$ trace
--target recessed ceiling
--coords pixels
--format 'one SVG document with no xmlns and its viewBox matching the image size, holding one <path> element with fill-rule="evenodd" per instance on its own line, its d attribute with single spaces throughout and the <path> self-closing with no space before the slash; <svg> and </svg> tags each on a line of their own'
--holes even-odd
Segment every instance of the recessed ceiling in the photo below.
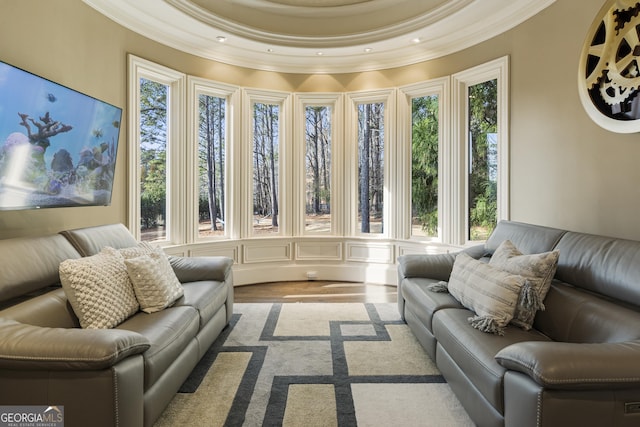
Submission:
<svg viewBox="0 0 640 427">
<path fill-rule="evenodd" d="M 87 4 L 122 25 L 153 40 L 195 55 L 229 64 L 263 70 L 297 73 L 338 73 L 367 71 L 399 67 L 432 59 L 467 48 L 497 35 L 521 23 L 552 4 L 554 0 L 229 0 L 82 0 Z"/>
</svg>

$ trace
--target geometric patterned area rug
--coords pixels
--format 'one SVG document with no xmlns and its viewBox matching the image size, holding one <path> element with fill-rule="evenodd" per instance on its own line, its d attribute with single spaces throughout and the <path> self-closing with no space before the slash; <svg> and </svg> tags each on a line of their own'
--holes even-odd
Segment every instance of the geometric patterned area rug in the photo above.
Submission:
<svg viewBox="0 0 640 427">
<path fill-rule="evenodd" d="M 473 426 L 472 422 L 431 360 L 398 314 L 397 305 L 393 303 L 235 303 L 232 321 L 198 364 L 154 427 L 193 426 L 302 426 L 306 427 L 353 426 Z"/>
</svg>

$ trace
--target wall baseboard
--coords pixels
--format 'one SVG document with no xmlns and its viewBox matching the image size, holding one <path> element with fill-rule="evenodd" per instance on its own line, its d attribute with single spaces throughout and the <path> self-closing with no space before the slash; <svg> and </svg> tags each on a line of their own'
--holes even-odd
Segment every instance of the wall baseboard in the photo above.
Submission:
<svg viewBox="0 0 640 427">
<path fill-rule="evenodd" d="M 329 280 L 391 285 L 397 285 L 397 273 L 396 266 L 386 264 L 336 265 L 325 264 L 319 265 L 254 265 L 237 265 L 233 266 L 234 282 L 235 286 L 281 281 Z"/>
</svg>

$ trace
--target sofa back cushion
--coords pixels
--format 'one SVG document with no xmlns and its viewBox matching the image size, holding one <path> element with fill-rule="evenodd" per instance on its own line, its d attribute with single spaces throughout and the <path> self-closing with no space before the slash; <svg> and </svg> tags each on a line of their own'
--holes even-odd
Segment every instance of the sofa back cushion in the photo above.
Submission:
<svg viewBox="0 0 640 427">
<path fill-rule="evenodd" d="M 546 310 L 537 312 L 533 327 L 555 341 L 578 343 L 609 343 L 629 341 L 640 339 L 640 312 L 632 308 L 622 305 L 618 302 L 607 300 L 600 296 L 559 281 L 555 279 L 544 301 Z"/>
<path fill-rule="evenodd" d="M 119 224 L 110 224 L 62 231 L 60 234 L 67 238 L 76 249 L 82 256 L 92 256 L 98 254 L 103 248 L 107 246 L 118 249 L 136 246 L 138 242 L 124 225 Z"/>
<path fill-rule="evenodd" d="M 0 240 L 0 258 L 2 265 L 2 270 L 0 274 L 0 307 L 6 304 L 2 303 L 35 291 L 55 285 L 60 284 L 58 269 L 59 264 L 64 260 L 77 258 L 81 256 L 64 237 L 59 235 L 53 235 L 42 237 L 26 237 Z"/>
<path fill-rule="evenodd" d="M 489 255 L 494 253 L 501 243 L 509 239 L 521 253 L 526 255 L 552 251 L 566 231 L 558 229 L 512 221 L 503 220 L 499 222 L 485 244 L 485 250 Z"/>
<path fill-rule="evenodd" d="M 556 247 L 560 252 L 556 274 L 557 279 L 583 289 L 629 304 L 640 307 L 640 242 L 573 232 L 568 232 L 562 236 Z"/>
</svg>

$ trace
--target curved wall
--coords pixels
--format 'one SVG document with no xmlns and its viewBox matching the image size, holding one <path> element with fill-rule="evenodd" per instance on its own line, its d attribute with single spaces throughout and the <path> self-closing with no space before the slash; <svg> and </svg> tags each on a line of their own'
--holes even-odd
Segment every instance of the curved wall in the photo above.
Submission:
<svg viewBox="0 0 640 427">
<path fill-rule="evenodd" d="M 362 73 L 331 75 L 306 75 L 267 72 L 235 67 L 185 54 L 142 37 L 105 18 L 79 0 L 58 0 L 52 2 L 23 0 L 3 2 L 0 17 L 0 59 L 126 109 L 126 56 L 130 53 L 189 74 L 241 86 L 295 92 L 341 92 L 394 87 L 448 75 L 505 55 L 511 58 L 510 165 L 511 219 L 562 228 L 640 240 L 640 169 L 636 166 L 640 155 L 640 140 L 637 134 L 616 134 L 601 129 L 590 120 L 580 104 L 577 88 L 577 70 L 579 55 L 587 31 L 602 5 L 603 0 L 582 0 L 578 9 L 573 0 L 561 0 L 511 31 L 469 49 L 439 59 L 402 68 Z M 95 208 L 63 208 L 38 211 L 0 212 L 0 238 L 51 233 L 68 228 L 127 221 L 126 134 L 122 131 L 112 206 Z M 397 242 L 389 242 L 394 248 L 393 256 L 398 255 Z M 345 251 L 348 242 L 344 241 L 340 244 Z M 352 274 L 345 266 L 344 275 Z"/>
</svg>

